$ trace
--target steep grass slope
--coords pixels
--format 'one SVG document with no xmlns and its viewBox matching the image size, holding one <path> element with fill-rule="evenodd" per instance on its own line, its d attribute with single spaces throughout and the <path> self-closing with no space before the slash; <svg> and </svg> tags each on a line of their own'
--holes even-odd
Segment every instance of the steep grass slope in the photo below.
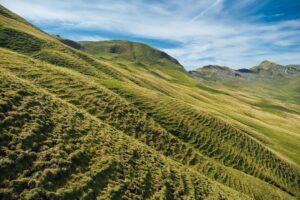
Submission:
<svg viewBox="0 0 300 200">
<path fill-rule="evenodd" d="M 120 132 L 83 111 L 26 82 L 22 81 L 10 74 L 1 70 L 0 74 L 1 116 L 1 188 L 0 193 L 1 199 L 94 199 L 98 198 L 103 199 L 137 199 L 152 198 L 179 199 L 188 198 L 192 199 L 209 198 L 235 198 L 246 199 L 247 197 L 221 185 L 214 183 L 196 172 L 160 155 L 155 151 Z"/>
<path fill-rule="evenodd" d="M 0 44 L 1 98 L 1 142 L 1 171 L 4 175 L 0 181 L 2 198 L 35 198 L 66 199 L 83 198 L 140 199 L 161 197 L 167 199 L 193 199 L 214 198 L 243 199 L 247 198 L 264 199 L 292 199 L 299 195 L 300 172 L 298 164 L 291 164 L 276 151 L 271 150 L 266 146 L 270 141 L 259 132 L 243 125 L 221 112 L 221 107 L 226 109 L 226 114 L 234 113 L 232 109 L 221 104 L 219 99 L 239 101 L 225 91 L 216 90 L 199 83 L 175 62 L 164 65 L 160 62 L 150 63 L 142 59 L 143 65 L 127 58 L 116 58 L 116 52 L 105 53 L 93 57 L 63 44 L 58 40 L 29 25 L 2 7 L 0 13 L 9 13 L 0 16 Z M 297 138 L 292 129 L 290 135 L 284 140 L 288 142 L 287 138 Z M 18 158 L 18 154 L 25 156 Z M 296 139 L 293 144 L 298 144 Z"/>
<path fill-rule="evenodd" d="M 3 67 L 12 71 L 17 75 L 31 81 L 35 84 L 41 86 L 57 96 L 79 107 L 84 109 L 98 118 L 121 130 L 125 133 L 134 137 L 145 143 L 149 146 L 163 154 L 188 166 L 193 166 L 197 168 L 197 171 L 217 180 L 220 182 L 239 190 L 246 192 L 250 195 L 265 196 L 264 190 L 273 190 L 279 192 L 274 188 L 270 188 L 262 182 L 253 178 L 246 176 L 238 171 L 227 168 L 217 163 L 202 155 L 197 151 L 188 145 L 174 137 L 153 120 L 143 113 L 138 110 L 120 97 L 99 85 L 91 82 L 80 74 L 75 73 L 69 70 L 63 69 L 49 65 L 42 64 L 38 61 L 32 60 L 27 60 L 27 58 L 13 53 L 4 51 L 2 54 L 6 59 L 6 67 Z M 252 192 L 250 188 L 257 184 L 258 188 Z M 279 196 L 283 195 L 279 193 Z"/>
</svg>

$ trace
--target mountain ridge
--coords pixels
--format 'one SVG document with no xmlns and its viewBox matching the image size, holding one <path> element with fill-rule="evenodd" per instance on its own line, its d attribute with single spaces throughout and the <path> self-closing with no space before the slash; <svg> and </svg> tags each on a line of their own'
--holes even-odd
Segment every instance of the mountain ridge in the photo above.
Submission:
<svg viewBox="0 0 300 200">
<path fill-rule="evenodd" d="M 265 60 L 260 63 L 260 64 L 249 68 L 245 68 L 235 69 L 225 66 L 213 65 L 207 65 L 200 67 L 195 70 L 193 70 L 190 72 L 197 71 L 201 71 L 201 69 L 205 69 L 224 70 L 230 71 L 229 70 L 240 72 L 243 73 L 243 71 L 246 72 L 259 73 L 260 70 L 264 70 L 267 71 L 276 68 L 288 68 L 286 69 L 293 68 L 299 68 L 300 66 L 300 65 L 296 64 L 281 65 L 267 60 Z"/>
</svg>

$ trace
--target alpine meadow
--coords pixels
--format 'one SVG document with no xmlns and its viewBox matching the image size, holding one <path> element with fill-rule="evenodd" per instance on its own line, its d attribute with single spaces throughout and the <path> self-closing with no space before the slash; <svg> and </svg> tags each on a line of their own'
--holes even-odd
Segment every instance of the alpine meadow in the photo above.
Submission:
<svg viewBox="0 0 300 200">
<path fill-rule="evenodd" d="M 300 66 L 296 63 L 278 64 L 274 61 L 263 60 L 252 67 L 237 69 L 213 64 L 188 70 L 177 57 L 146 43 L 120 39 L 91 41 L 87 40 L 76 40 L 51 33 L 0 5 L 0 199 L 7 200 L 32 199 L 60 200 L 93 199 L 167 199 L 208 199 L 227 200 L 236 199 L 279 200 L 300 199 Z"/>
</svg>

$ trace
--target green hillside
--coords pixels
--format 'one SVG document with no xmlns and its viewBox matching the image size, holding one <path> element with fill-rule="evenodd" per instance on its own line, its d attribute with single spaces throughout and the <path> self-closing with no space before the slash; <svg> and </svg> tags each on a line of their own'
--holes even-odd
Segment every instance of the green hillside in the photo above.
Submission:
<svg viewBox="0 0 300 200">
<path fill-rule="evenodd" d="M 299 131 L 300 109 L 299 104 L 274 98 L 269 99 L 265 102 L 247 90 L 238 91 L 215 83 L 201 82 L 189 74 L 176 60 L 165 53 L 142 44 L 125 41 L 91 42 L 76 42 L 48 35 L 4 8 L 0 6 L 0 138 L 0 199 L 297 199 L 300 195 L 299 187 L 300 183 L 300 146 Z"/>
<path fill-rule="evenodd" d="M 174 67 L 183 68 L 176 59 L 173 58 L 164 52 L 141 43 L 132 42 L 128 41 L 116 40 L 112 41 L 88 42 L 88 41 L 79 42 L 81 49 L 89 53 L 94 55 L 99 58 L 108 59 L 123 59 L 128 60 L 134 62 L 139 65 L 152 67 L 156 65 L 162 66 L 167 65 L 173 65 Z"/>
</svg>

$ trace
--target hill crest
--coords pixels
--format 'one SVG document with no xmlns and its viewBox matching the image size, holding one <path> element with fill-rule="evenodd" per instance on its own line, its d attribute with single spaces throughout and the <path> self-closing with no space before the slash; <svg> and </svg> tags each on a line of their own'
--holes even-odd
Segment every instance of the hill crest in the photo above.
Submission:
<svg viewBox="0 0 300 200">
<path fill-rule="evenodd" d="M 108 41 L 83 41 L 77 42 L 82 46 L 82 50 L 93 55 L 106 54 L 108 57 L 111 56 L 114 58 L 120 58 L 124 59 L 144 65 L 163 65 L 167 64 L 175 66 L 179 68 L 184 69 L 180 62 L 163 51 L 152 47 L 146 44 L 124 40 L 110 40 Z"/>
</svg>

